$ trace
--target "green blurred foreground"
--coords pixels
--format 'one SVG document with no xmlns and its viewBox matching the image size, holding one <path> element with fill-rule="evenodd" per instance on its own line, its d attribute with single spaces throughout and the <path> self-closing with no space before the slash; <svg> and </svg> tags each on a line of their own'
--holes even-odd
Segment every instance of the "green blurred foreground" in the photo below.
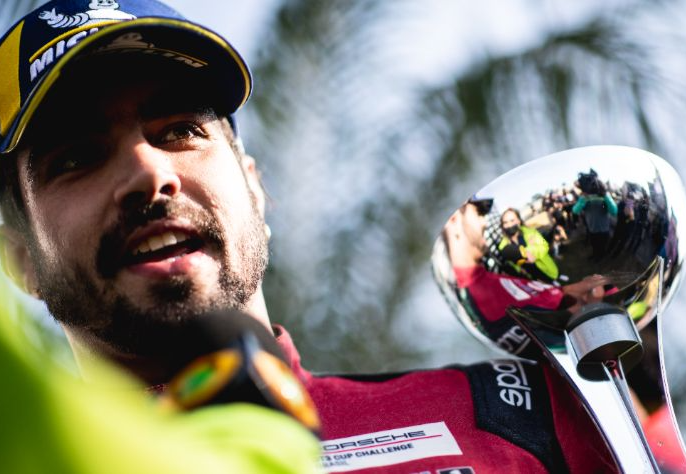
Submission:
<svg viewBox="0 0 686 474">
<path fill-rule="evenodd" d="M 317 472 L 318 443 L 307 431 L 287 416 L 265 408 L 243 404 L 210 407 L 183 414 L 163 414 L 146 396 L 142 388 L 111 367 L 101 364 L 97 384 L 87 384 L 63 369 L 30 344 L 20 327 L 25 318 L 17 308 L 4 281 L 0 280 L 0 372 L 3 381 L 0 396 L 0 472 L 17 474 L 48 473 L 227 473 L 306 473 Z"/>
</svg>

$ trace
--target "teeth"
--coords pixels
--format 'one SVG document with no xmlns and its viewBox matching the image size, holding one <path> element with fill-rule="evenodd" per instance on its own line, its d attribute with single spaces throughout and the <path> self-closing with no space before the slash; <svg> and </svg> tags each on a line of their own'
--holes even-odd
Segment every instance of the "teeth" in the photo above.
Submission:
<svg viewBox="0 0 686 474">
<path fill-rule="evenodd" d="M 142 253 L 151 251 L 151 249 L 149 243 L 146 241 L 145 241 L 140 244 L 135 253 Z"/>
<path fill-rule="evenodd" d="M 155 251 L 160 249 L 164 246 L 164 242 L 161 236 L 154 236 L 150 238 L 149 237 L 148 242 L 152 251 Z"/>
<path fill-rule="evenodd" d="M 187 235 L 181 232 L 168 231 L 159 235 L 155 235 L 148 238 L 139 244 L 139 245 L 134 251 L 134 255 L 158 250 L 166 246 L 171 246 L 189 239 Z"/>
<path fill-rule="evenodd" d="M 174 232 L 174 236 L 176 240 L 176 243 L 179 243 L 188 240 L 189 238 L 186 234 L 179 232 Z"/>
<path fill-rule="evenodd" d="M 165 246 L 175 245 L 177 242 L 177 240 L 173 232 L 167 232 L 162 235 L 162 239 Z"/>
</svg>

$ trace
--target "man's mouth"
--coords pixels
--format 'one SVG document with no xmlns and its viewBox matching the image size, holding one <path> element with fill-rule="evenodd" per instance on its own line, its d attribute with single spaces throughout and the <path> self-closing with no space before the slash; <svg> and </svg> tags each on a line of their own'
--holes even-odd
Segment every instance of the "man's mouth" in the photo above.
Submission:
<svg viewBox="0 0 686 474">
<path fill-rule="evenodd" d="M 99 274 L 106 279 L 114 279 L 122 271 L 130 272 L 163 278 L 189 272 L 196 273 L 199 264 L 204 267 L 219 256 L 224 245 L 221 234 L 213 217 L 206 211 L 180 201 L 162 201 L 137 209 L 132 209 L 122 213 L 117 222 L 101 237 L 96 259 L 96 267 Z"/>
<path fill-rule="evenodd" d="M 127 254 L 126 261 L 126 265 L 133 265 L 150 262 L 161 261 L 182 256 L 200 250 L 203 246 L 203 242 L 199 237 L 191 235 L 183 231 L 175 230 L 149 236 L 138 242 L 135 248 Z"/>
<path fill-rule="evenodd" d="M 186 254 L 200 250 L 203 244 L 201 239 L 189 235 L 184 232 L 178 231 L 168 231 L 161 234 L 151 236 L 143 240 L 131 253 L 127 263 L 133 264 L 163 260 L 174 257 L 179 257 Z"/>
</svg>

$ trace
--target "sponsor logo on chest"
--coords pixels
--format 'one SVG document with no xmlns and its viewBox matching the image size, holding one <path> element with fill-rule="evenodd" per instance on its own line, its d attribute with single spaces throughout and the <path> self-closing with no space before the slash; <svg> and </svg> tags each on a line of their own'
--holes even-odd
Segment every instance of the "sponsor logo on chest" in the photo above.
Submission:
<svg viewBox="0 0 686 474">
<path fill-rule="evenodd" d="M 521 327 L 514 325 L 510 329 L 497 339 L 496 343 L 499 347 L 508 352 L 514 354 L 518 354 L 529 344 L 530 340 L 529 336 L 524 331 Z"/>
<path fill-rule="evenodd" d="M 531 387 L 529 384 L 527 375 L 521 362 L 514 360 L 502 360 L 498 361 L 489 361 L 497 375 L 496 380 L 497 385 L 500 389 L 499 394 L 500 399 L 507 404 L 514 407 L 522 407 L 527 410 L 531 410 Z"/>
<path fill-rule="evenodd" d="M 499 280 L 502 287 L 510 296 L 518 301 L 523 301 L 536 296 L 540 293 L 547 291 L 557 292 L 560 291 L 551 285 L 536 281 L 526 281 L 502 277 Z"/>
<path fill-rule="evenodd" d="M 472 467 L 464 466 L 460 467 L 456 467 L 440 469 L 441 470 L 436 471 L 436 474 L 474 474 L 474 471 Z"/>
<path fill-rule="evenodd" d="M 387 430 L 343 438 L 322 441 L 322 466 L 326 472 L 345 472 L 368 468 L 391 465 L 436 456 L 453 456 L 462 454 L 461 450 L 444 422 L 433 423 Z"/>
</svg>

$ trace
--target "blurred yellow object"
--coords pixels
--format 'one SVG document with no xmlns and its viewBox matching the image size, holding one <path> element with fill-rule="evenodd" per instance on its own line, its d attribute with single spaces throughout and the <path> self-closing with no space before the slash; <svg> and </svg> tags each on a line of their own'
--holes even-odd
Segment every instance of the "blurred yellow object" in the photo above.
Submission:
<svg viewBox="0 0 686 474">
<path fill-rule="evenodd" d="M 645 301 L 641 300 L 640 301 L 636 301 L 627 306 L 627 311 L 630 316 L 633 320 L 640 318 L 647 312 L 650 307 Z"/>
<path fill-rule="evenodd" d="M 2 379 L 0 391 L 0 472 L 16 474 L 51 473 L 220 473 L 318 473 L 318 442 L 306 429 L 284 414 L 258 406 L 243 404 L 212 406 L 185 413 L 163 414 L 147 399 L 142 387 L 108 364 L 100 363 L 97 385 L 87 384 L 63 369 L 30 344 L 19 325 L 25 317 L 0 278 L 0 372 Z"/>
</svg>

